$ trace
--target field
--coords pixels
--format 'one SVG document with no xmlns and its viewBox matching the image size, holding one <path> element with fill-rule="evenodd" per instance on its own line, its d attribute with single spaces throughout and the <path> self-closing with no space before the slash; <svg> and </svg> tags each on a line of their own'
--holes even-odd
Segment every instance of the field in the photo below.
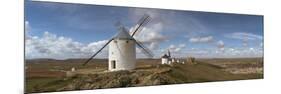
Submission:
<svg viewBox="0 0 281 94">
<path fill-rule="evenodd" d="M 60 60 L 46 59 L 26 60 L 25 67 L 25 88 L 27 93 L 34 92 L 51 92 L 56 91 L 77 90 L 94 89 L 107 88 L 130 87 L 139 86 L 162 85 L 171 84 L 194 83 L 202 82 L 223 81 L 234 80 L 257 79 L 263 79 L 263 58 L 214 58 L 210 59 L 196 59 L 195 63 L 188 63 L 185 59 L 181 59 L 181 61 L 185 61 L 185 64 L 175 63 L 171 65 L 160 65 L 160 59 L 139 59 L 137 62 L 137 67 L 135 70 L 127 71 L 123 71 L 111 72 L 107 71 L 107 59 L 98 59 L 92 60 L 87 66 L 82 66 L 82 62 L 86 59 L 76 59 Z M 72 72 L 69 71 L 75 66 L 76 71 Z"/>
</svg>

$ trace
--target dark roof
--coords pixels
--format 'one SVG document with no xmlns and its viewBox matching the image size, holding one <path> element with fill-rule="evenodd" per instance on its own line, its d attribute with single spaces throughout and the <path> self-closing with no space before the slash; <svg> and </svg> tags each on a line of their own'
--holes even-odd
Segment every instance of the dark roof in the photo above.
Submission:
<svg viewBox="0 0 281 94">
<path fill-rule="evenodd" d="M 165 54 L 161 57 L 164 58 L 169 58 L 169 56 Z"/>
</svg>

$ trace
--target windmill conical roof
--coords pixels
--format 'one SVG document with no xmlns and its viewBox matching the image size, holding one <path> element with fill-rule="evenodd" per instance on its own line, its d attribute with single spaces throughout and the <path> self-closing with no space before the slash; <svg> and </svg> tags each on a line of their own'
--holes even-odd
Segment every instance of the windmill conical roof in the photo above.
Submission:
<svg viewBox="0 0 281 94">
<path fill-rule="evenodd" d="M 161 57 L 164 58 L 169 58 L 169 56 L 165 54 Z"/>
<path fill-rule="evenodd" d="M 115 36 L 115 38 L 122 39 L 132 39 L 131 35 L 126 31 L 124 30 L 120 30 Z"/>
</svg>

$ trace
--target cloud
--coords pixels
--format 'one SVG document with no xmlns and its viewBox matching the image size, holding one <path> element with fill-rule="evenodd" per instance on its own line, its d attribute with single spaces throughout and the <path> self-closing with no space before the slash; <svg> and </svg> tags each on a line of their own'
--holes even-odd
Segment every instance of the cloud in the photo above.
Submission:
<svg viewBox="0 0 281 94">
<path fill-rule="evenodd" d="M 220 48 L 224 48 L 225 45 L 223 41 L 221 40 L 220 39 L 217 43 L 217 47 Z"/>
<path fill-rule="evenodd" d="M 264 45 L 262 41 L 260 44 L 260 47 L 263 47 Z"/>
<path fill-rule="evenodd" d="M 29 21 L 25 21 L 25 32 L 28 33 L 29 32 L 31 28 L 30 29 Z"/>
<path fill-rule="evenodd" d="M 231 48 L 223 47 L 223 51 L 222 49 L 212 48 L 203 48 L 205 49 L 191 48 L 186 49 L 181 53 L 176 55 L 179 57 L 181 57 L 192 56 L 198 58 L 237 58 L 254 57 L 262 57 L 263 55 L 263 50 L 262 48 L 258 48 L 252 47 L 248 48 L 242 47 L 244 48 L 239 47 L 235 48 Z"/>
<path fill-rule="evenodd" d="M 163 20 L 161 20 L 161 17 L 159 12 L 155 10 L 140 9 L 136 9 L 134 8 L 129 10 L 129 16 L 132 20 L 136 22 L 138 20 L 145 14 L 147 14 L 151 17 L 151 21 L 145 26 L 143 28 L 141 31 L 137 32 L 134 38 L 143 43 L 148 45 L 148 48 L 154 50 L 158 48 L 160 44 L 168 39 L 168 37 L 163 34 L 163 30 L 164 24 Z M 136 28 L 137 25 L 130 28 L 130 32 L 133 32 L 134 28 Z"/>
<path fill-rule="evenodd" d="M 225 37 L 234 39 L 245 40 L 262 40 L 263 38 L 263 36 L 250 33 L 240 32 L 237 32 L 233 33 L 224 35 Z"/>
<path fill-rule="evenodd" d="M 159 24 L 156 24 L 150 27 L 147 27 L 143 28 L 143 30 L 136 35 L 135 38 L 136 39 L 145 44 L 148 44 L 150 49 L 154 49 L 158 48 L 159 44 L 162 42 L 166 41 L 169 38 L 167 37 L 162 34 L 161 35 L 161 30 L 158 30 L 162 28 L 162 27 L 161 23 L 157 23 Z"/>
<path fill-rule="evenodd" d="M 249 46 L 248 45 L 248 41 L 243 41 L 242 45 L 245 47 Z"/>
<path fill-rule="evenodd" d="M 29 39 L 30 38 L 30 34 L 31 28 L 29 22 L 30 21 L 25 21 L 25 26 L 24 24 L 25 28 L 25 39 Z"/>
<path fill-rule="evenodd" d="M 234 39 L 241 40 L 242 42 L 242 44 L 241 45 L 245 47 L 252 46 L 250 45 L 255 45 L 260 46 L 260 40 L 262 43 L 263 37 L 263 36 L 250 33 L 240 32 L 234 32 L 236 33 L 225 34 L 224 37 Z"/>
<path fill-rule="evenodd" d="M 186 16 L 180 15 L 176 15 L 175 16 L 173 12 L 163 12 L 159 10 L 149 9 L 139 9 L 131 8 L 129 11 L 129 17 L 134 23 L 138 21 L 140 17 L 141 17 L 145 14 L 147 14 L 151 17 L 151 21 L 144 27 L 142 31 L 136 33 L 135 38 L 143 43 L 148 45 L 148 48 L 152 50 L 155 53 L 160 52 L 162 52 L 157 49 L 160 48 L 167 48 L 165 47 L 160 47 L 160 43 L 161 44 L 169 40 L 170 41 L 177 41 L 177 37 L 182 37 L 184 33 L 184 35 L 189 35 L 186 37 L 190 38 L 190 41 L 195 43 L 206 43 L 213 42 L 215 37 L 208 35 L 208 29 L 198 20 L 194 17 L 190 15 L 184 15 Z M 178 19 L 176 18 L 181 18 L 184 17 L 185 19 Z M 203 37 L 194 37 L 197 36 L 201 36 L 204 35 Z M 175 51 L 180 49 L 181 48 L 176 48 Z M 129 30 L 132 31 L 134 27 L 133 27 Z"/>
<path fill-rule="evenodd" d="M 33 36 L 26 40 L 25 49 L 26 53 L 25 53 L 27 58 L 51 58 L 58 59 L 77 58 L 87 58 L 89 57 L 102 47 L 107 41 L 107 40 L 98 41 L 86 44 L 74 41 L 70 38 L 65 37 L 61 36 L 58 36 L 49 32 L 44 32 L 43 37 Z M 217 46 L 219 49 L 212 48 L 200 49 L 195 48 L 191 49 L 186 49 L 186 44 L 170 45 L 168 46 L 166 50 L 164 49 L 163 48 L 162 53 L 158 53 L 156 54 L 161 54 L 168 49 L 170 49 L 172 56 L 177 57 L 181 57 L 192 56 L 205 58 L 206 57 L 261 57 L 263 54 L 263 49 L 261 48 L 257 48 L 253 47 L 249 48 L 225 48 L 225 43 L 221 40 L 217 41 Z M 104 57 L 107 55 L 106 49 L 105 47 L 104 51 L 99 54 L 97 58 Z"/>
<path fill-rule="evenodd" d="M 183 49 L 187 46 L 185 44 L 173 45 L 174 44 L 170 45 L 167 49 L 168 49 L 172 52 L 176 52 L 175 53 L 183 51 L 181 50 Z"/>
<path fill-rule="evenodd" d="M 259 48 L 250 47 L 248 48 L 229 48 L 225 49 L 224 53 L 218 54 L 219 56 L 228 57 L 262 57 L 263 55 L 263 49 Z"/>
<path fill-rule="evenodd" d="M 204 37 L 191 37 L 189 40 L 189 42 L 196 43 L 206 43 L 213 42 L 214 39 L 213 36 L 206 36 Z"/>
<path fill-rule="evenodd" d="M 87 58 L 89 57 L 102 47 L 107 41 L 108 40 L 105 40 L 94 42 L 88 44 L 84 44 L 79 42 L 74 41 L 70 38 L 65 37 L 56 35 L 46 31 L 40 39 L 38 36 L 30 36 L 30 38 L 28 39 L 26 39 L 25 49 L 27 58 L 51 58 L 58 59 L 77 58 Z M 99 56 L 105 55 L 105 53 L 101 52 Z"/>
<path fill-rule="evenodd" d="M 166 48 L 161 49 L 159 52 L 160 53 L 156 53 L 160 56 L 161 56 L 168 53 L 168 49 L 171 53 L 171 56 L 174 57 L 178 58 L 181 57 L 185 57 L 185 56 L 184 52 L 185 53 L 184 49 L 186 48 L 186 44 L 180 44 L 176 45 L 172 44 L 170 45 Z"/>
</svg>

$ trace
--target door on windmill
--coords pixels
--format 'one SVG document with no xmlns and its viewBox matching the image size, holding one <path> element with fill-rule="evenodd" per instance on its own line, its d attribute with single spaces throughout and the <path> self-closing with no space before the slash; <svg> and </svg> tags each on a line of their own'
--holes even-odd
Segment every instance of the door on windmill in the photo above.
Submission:
<svg viewBox="0 0 281 94">
<path fill-rule="evenodd" d="M 116 68 L 116 62 L 117 61 L 113 60 L 111 62 L 111 68 L 114 69 Z"/>
</svg>

